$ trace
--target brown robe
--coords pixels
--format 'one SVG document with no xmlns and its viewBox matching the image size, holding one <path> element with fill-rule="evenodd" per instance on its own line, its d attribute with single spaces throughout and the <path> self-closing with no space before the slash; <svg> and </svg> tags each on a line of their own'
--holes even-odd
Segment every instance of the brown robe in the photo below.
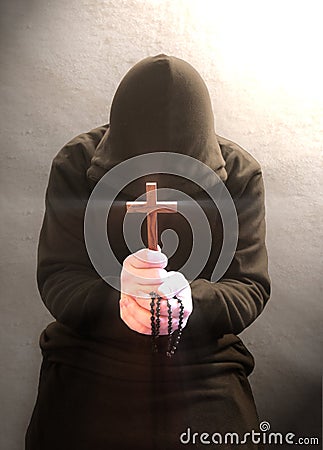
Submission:
<svg viewBox="0 0 323 450">
<path fill-rule="evenodd" d="M 43 358 L 37 402 L 26 435 L 26 450 L 145 449 L 171 450 L 182 447 L 180 436 L 191 441 L 185 444 L 187 448 L 205 448 L 205 444 L 192 443 L 192 433 L 236 432 L 241 435 L 252 430 L 258 431 L 258 420 L 255 405 L 247 378 L 254 366 L 253 358 L 237 335 L 254 321 L 264 308 L 270 293 L 265 236 L 264 188 L 259 164 L 242 147 L 214 134 L 213 116 L 207 91 L 197 72 L 186 63 L 178 59 L 160 55 L 143 61 L 129 72 L 119 86 L 111 110 L 110 123 L 74 138 L 54 157 L 46 197 L 46 210 L 39 242 L 37 279 L 42 300 L 56 320 L 43 331 L 40 340 Z M 137 154 L 166 149 L 191 155 L 208 165 L 225 182 L 236 207 L 239 225 L 239 239 L 234 257 L 226 273 L 218 282 L 211 282 L 210 278 L 221 249 L 223 232 L 217 209 L 200 189 L 173 176 L 157 175 L 158 187 L 167 186 L 184 191 L 200 202 L 208 218 L 213 239 L 210 257 L 198 276 L 191 284 L 194 308 L 174 357 L 170 359 L 163 354 L 152 354 L 150 337 L 133 332 L 121 321 L 119 313 L 119 292 L 104 281 L 94 269 L 86 250 L 83 232 L 84 213 L 90 195 L 98 180 L 115 164 Z M 125 213 L 125 202 L 142 194 L 143 180 L 135 180 L 121 193 L 108 219 L 108 236 L 121 263 L 129 253 L 122 236 L 122 223 Z M 187 258 L 192 241 L 188 224 L 177 214 L 159 216 L 160 230 L 171 228 L 184 237 L 166 269 L 178 270 Z M 165 348 L 167 337 L 160 337 L 160 348 Z M 251 443 L 241 448 L 258 448 Z M 232 448 L 223 444 L 220 448 Z"/>
</svg>

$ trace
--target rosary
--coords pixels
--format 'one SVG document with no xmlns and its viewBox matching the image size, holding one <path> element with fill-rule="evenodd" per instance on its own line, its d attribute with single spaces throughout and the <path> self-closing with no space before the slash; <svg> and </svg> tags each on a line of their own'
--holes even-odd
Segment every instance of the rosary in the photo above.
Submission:
<svg viewBox="0 0 323 450">
<path fill-rule="evenodd" d="M 183 321 L 184 307 L 182 301 L 175 296 L 174 298 L 176 299 L 179 305 L 179 323 L 177 331 L 177 335 L 173 343 L 172 328 L 172 311 L 170 302 L 167 299 L 168 321 L 168 342 L 166 354 L 167 357 L 172 357 L 176 350 L 180 340 L 182 332 L 183 325 Z M 151 317 L 152 345 L 152 348 L 154 352 L 158 353 L 157 339 L 159 335 L 160 319 L 160 307 L 161 297 L 153 292 L 150 293 L 151 299 L 150 307 Z M 156 308 L 155 307 L 155 301 L 157 297 Z"/>
<path fill-rule="evenodd" d="M 158 234 L 157 213 L 177 213 L 177 202 L 165 201 L 167 202 L 157 202 L 157 183 L 149 181 L 146 185 L 146 201 L 127 202 L 127 211 L 131 213 L 147 213 L 147 226 L 148 248 L 152 250 L 158 250 Z M 173 334 L 172 309 L 169 300 L 167 300 L 168 324 L 168 340 L 166 354 L 167 357 L 173 357 L 181 338 L 183 326 L 184 307 L 182 301 L 175 296 L 179 306 L 179 322 L 175 338 Z M 157 340 L 159 336 L 160 324 L 160 306 L 162 298 L 154 292 L 150 292 L 151 301 L 150 305 L 151 319 L 151 325 L 152 347 L 153 352 L 159 353 L 159 349 L 157 344 Z"/>
</svg>

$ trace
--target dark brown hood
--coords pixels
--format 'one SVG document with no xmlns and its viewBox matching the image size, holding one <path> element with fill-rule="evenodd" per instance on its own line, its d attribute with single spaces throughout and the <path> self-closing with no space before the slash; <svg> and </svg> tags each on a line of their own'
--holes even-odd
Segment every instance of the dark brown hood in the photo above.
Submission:
<svg viewBox="0 0 323 450">
<path fill-rule="evenodd" d="M 88 172 L 88 177 L 94 182 L 98 181 L 107 170 L 119 163 L 134 156 L 155 152 L 173 152 L 188 155 L 208 165 L 224 181 L 227 176 L 224 166 L 225 165 L 214 129 L 214 118 L 210 98 L 206 85 L 196 70 L 189 63 L 171 56 L 160 55 L 153 57 L 148 57 L 139 62 L 125 75 L 116 92 L 111 107 L 109 128 L 97 147 Z"/>
</svg>

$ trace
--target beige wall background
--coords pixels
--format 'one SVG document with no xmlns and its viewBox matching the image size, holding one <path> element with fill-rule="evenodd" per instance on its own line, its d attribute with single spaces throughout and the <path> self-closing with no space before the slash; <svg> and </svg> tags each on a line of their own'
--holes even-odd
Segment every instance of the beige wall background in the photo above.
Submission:
<svg viewBox="0 0 323 450">
<path fill-rule="evenodd" d="M 321 1 L 302 1 L 130 0 L 108 1 L 98 0 L 2 0 L 1 5 L 1 192 L 2 224 L 1 293 L 0 448 L 4 450 L 22 450 L 25 430 L 35 401 L 41 356 L 38 347 L 38 335 L 52 319 L 39 298 L 35 281 L 36 247 L 44 209 L 44 196 L 51 160 L 64 143 L 76 135 L 108 121 L 110 101 L 121 78 L 130 67 L 143 57 L 163 52 L 183 58 L 196 67 L 206 81 L 212 98 L 218 133 L 238 142 L 259 160 L 263 168 L 266 190 L 269 262 L 273 286 L 272 299 L 259 319 L 243 333 L 243 339 L 256 358 L 256 368 L 251 379 L 261 419 L 270 422 L 272 431 L 290 431 L 299 436 L 319 435 L 321 416 L 322 303 L 322 163 L 323 91 Z"/>
</svg>

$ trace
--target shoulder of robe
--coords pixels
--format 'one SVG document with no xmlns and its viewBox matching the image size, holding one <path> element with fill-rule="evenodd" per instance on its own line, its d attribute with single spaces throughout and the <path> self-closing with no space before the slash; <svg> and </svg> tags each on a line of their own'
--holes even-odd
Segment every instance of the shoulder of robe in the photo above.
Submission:
<svg viewBox="0 0 323 450">
<path fill-rule="evenodd" d="M 217 137 L 225 163 L 225 168 L 227 172 L 227 176 L 226 185 L 232 196 L 240 196 L 244 191 L 251 178 L 262 173 L 260 164 L 253 156 L 239 145 L 232 141 L 218 135 Z"/>
<path fill-rule="evenodd" d="M 107 124 L 93 129 L 88 132 L 80 134 L 75 137 L 67 143 L 64 146 L 55 156 L 52 164 L 53 168 L 58 168 L 62 170 L 75 169 L 86 169 L 89 167 L 96 148 L 104 135 L 108 127 Z"/>
</svg>

